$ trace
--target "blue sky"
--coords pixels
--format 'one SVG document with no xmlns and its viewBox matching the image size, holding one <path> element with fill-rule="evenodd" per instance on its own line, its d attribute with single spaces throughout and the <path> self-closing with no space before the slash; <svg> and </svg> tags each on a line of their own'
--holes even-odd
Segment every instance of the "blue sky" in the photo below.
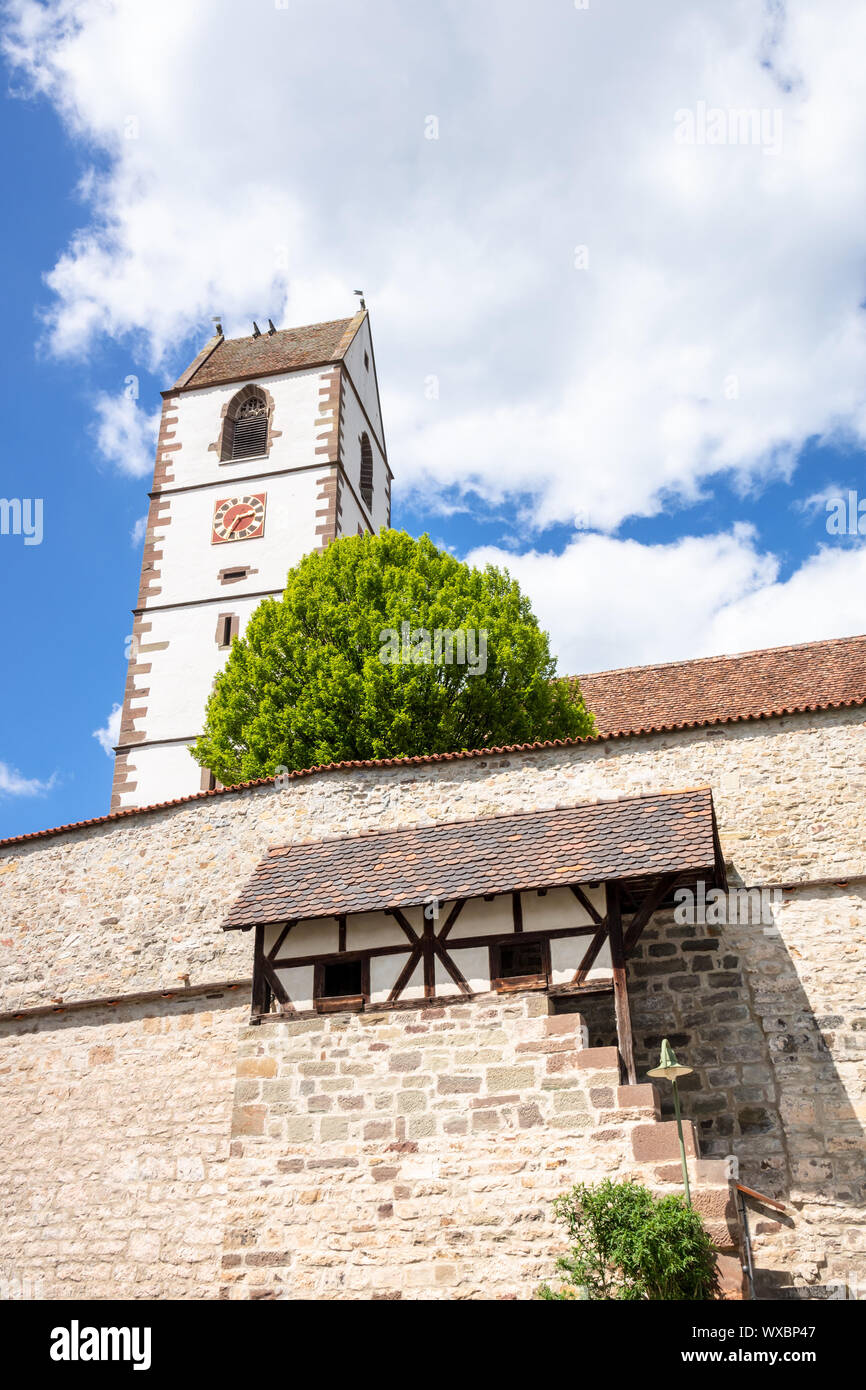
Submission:
<svg viewBox="0 0 866 1390">
<path fill-rule="evenodd" d="M 7 199 L 1 215 L 7 301 L 0 349 L 6 397 L 0 497 L 43 500 L 42 544 L 0 534 L 6 642 L 0 702 L 0 836 L 102 814 L 109 802 L 108 718 L 122 695 L 152 451 L 152 419 L 160 394 L 209 334 L 211 313 L 222 312 L 230 334 L 270 315 L 282 326 L 351 314 L 361 284 L 370 305 L 394 487 L 394 524 L 429 534 L 462 557 L 506 563 L 528 591 L 567 672 L 689 657 L 865 631 L 866 556 L 861 538 L 827 534 L 825 498 L 853 488 L 865 497 L 866 134 L 859 92 L 866 18 L 855 0 L 800 3 L 665 4 L 502 0 L 493 28 L 483 0 L 432 6 L 332 4 L 101 0 L 6 4 L 3 127 Z M 256 55 L 247 78 L 234 81 L 237 31 Z"/>
</svg>

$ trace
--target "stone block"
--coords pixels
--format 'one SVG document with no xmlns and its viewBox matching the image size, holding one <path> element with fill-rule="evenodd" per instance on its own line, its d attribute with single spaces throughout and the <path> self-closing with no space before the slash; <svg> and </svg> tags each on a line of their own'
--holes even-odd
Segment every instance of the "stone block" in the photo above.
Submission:
<svg viewBox="0 0 866 1390">
<path fill-rule="evenodd" d="M 437 1083 L 437 1089 L 440 1095 L 455 1094 L 472 1094 L 480 1091 L 482 1083 L 481 1076 L 439 1076 Z"/>
<path fill-rule="evenodd" d="M 602 1069 L 618 1071 L 619 1063 L 618 1051 L 616 1047 L 595 1047 L 577 1051 L 574 1055 L 574 1064 L 578 1067 L 589 1069 Z"/>
<path fill-rule="evenodd" d="M 680 1154 L 676 1122 L 661 1121 L 651 1124 L 636 1125 L 632 1131 L 632 1151 L 635 1159 L 642 1162 L 651 1163 L 679 1158 Z M 696 1156 L 697 1150 L 693 1125 L 684 1119 L 682 1127 L 686 1156 Z"/>
<path fill-rule="evenodd" d="M 616 1104 L 619 1109 L 651 1110 L 656 1116 L 660 1116 L 660 1098 L 656 1087 L 651 1084 L 645 1084 L 620 1086 L 616 1088 Z"/>
<path fill-rule="evenodd" d="M 581 1034 L 585 1027 L 584 1017 L 578 1013 L 549 1015 L 544 1021 L 544 1034 L 548 1037 L 557 1037 L 567 1035 Z"/>
<path fill-rule="evenodd" d="M 275 1077 L 277 1070 L 277 1066 L 275 1058 L 267 1056 L 253 1057 L 243 1058 L 238 1061 L 236 1073 L 238 1077 L 249 1077 L 266 1078 Z"/>
<path fill-rule="evenodd" d="M 232 1114 L 232 1135 L 236 1136 L 264 1134 L 266 1107 L 262 1105 L 250 1105 L 237 1108 Z"/>
<path fill-rule="evenodd" d="M 530 1066 L 501 1066 L 488 1068 L 486 1072 L 486 1080 L 489 1091 L 494 1092 L 505 1092 L 516 1091 L 520 1093 L 534 1087 L 536 1083 L 536 1073 L 534 1068 Z"/>
<path fill-rule="evenodd" d="M 304 1144 L 314 1142 L 314 1122 L 312 1118 L 302 1117 L 288 1117 L 284 1123 L 283 1133 L 287 1142 Z"/>
</svg>

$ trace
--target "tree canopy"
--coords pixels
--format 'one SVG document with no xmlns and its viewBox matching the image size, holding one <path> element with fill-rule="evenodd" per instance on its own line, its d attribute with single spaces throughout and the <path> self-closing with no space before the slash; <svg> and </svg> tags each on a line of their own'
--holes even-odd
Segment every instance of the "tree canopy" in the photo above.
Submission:
<svg viewBox="0 0 866 1390">
<path fill-rule="evenodd" d="M 592 734 L 594 727 L 575 680 L 557 679 L 546 633 L 541 630 L 526 598 L 506 570 L 471 568 L 435 546 L 426 535 L 417 540 L 398 530 L 378 533 L 338 539 L 322 551 L 309 554 L 290 572 L 282 600 L 266 599 L 251 616 L 243 637 L 235 639 L 225 668 L 217 677 L 207 706 L 205 730 L 192 749 L 194 758 L 226 785 L 329 762 L 436 753 Z"/>
</svg>

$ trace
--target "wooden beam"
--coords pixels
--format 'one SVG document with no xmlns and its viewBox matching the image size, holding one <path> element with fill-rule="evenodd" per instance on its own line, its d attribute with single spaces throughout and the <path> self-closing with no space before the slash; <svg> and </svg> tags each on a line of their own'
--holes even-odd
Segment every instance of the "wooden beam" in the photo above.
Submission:
<svg viewBox="0 0 866 1390">
<path fill-rule="evenodd" d="M 434 944 L 435 953 L 452 979 L 458 986 L 462 994 L 469 996 L 473 993 L 470 985 L 457 965 L 449 955 L 446 949 L 438 939 Z"/>
<path fill-rule="evenodd" d="M 273 994 L 280 1006 L 280 1012 L 293 1017 L 297 1016 L 297 1012 L 290 997 L 270 960 L 265 959 L 263 967 L 269 989 Z"/>
<path fill-rule="evenodd" d="M 681 876 L 677 874 L 669 874 L 660 878 L 644 899 L 639 909 L 630 920 L 624 943 L 624 949 L 626 956 L 632 951 L 643 930 L 658 907 L 671 890 L 678 882 Z"/>
<path fill-rule="evenodd" d="M 432 920 L 425 919 L 423 932 L 422 947 L 424 994 L 425 999 L 431 999 L 435 997 L 435 975 L 436 941 L 434 924 Z"/>
<path fill-rule="evenodd" d="M 627 988 L 625 954 L 622 927 L 620 889 L 617 882 L 607 884 L 607 913 L 613 974 L 614 1000 L 618 1045 L 625 1071 L 627 1084 L 636 1085 L 633 1039 Z"/>
<path fill-rule="evenodd" d="M 399 908 L 393 908 L 389 910 L 389 915 L 393 916 L 411 943 L 415 946 L 419 945 L 420 938 L 403 913 Z"/>
<path fill-rule="evenodd" d="M 264 934 L 265 927 L 257 924 L 255 931 L 252 997 L 251 1002 L 251 1017 L 255 1018 L 268 1013 L 270 1003 L 268 982 L 265 969 Z"/>
<path fill-rule="evenodd" d="M 593 936 L 589 946 L 581 961 L 579 966 L 572 979 L 572 985 L 581 985 L 584 981 L 595 960 L 608 933 L 608 919 L 606 916 L 599 925 Z"/>
<path fill-rule="evenodd" d="M 418 963 L 421 958 L 421 948 L 420 944 L 409 952 L 408 958 L 393 987 L 388 997 L 388 1002 L 395 1002 L 406 986 Z"/>
<path fill-rule="evenodd" d="M 522 902 L 520 892 L 513 892 L 512 897 L 513 927 L 515 934 L 522 933 L 523 929 L 523 923 Z"/>
<path fill-rule="evenodd" d="M 272 961 L 276 958 L 280 948 L 288 935 L 292 929 L 296 924 L 296 919 L 286 922 L 275 941 L 275 942 L 268 954 L 268 959 Z"/>
<path fill-rule="evenodd" d="M 458 918 L 462 910 L 465 905 L 466 899 L 462 898 L 456 900 L 441 930 L 438 935 L 438 941 L 444 942 Z"/>
<path fill-rule="evenodd" d="M 603 919 L 580 886 L 573 883 L 570 887 L 573 894 L 596 926 L 600 926 Z"/>
</svg>

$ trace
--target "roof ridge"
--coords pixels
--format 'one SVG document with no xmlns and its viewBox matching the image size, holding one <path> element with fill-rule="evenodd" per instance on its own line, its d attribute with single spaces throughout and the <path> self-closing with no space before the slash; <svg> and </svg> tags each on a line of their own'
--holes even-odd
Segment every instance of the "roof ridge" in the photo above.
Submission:
<svg viewBox="0 0 866 1390">
<path fill-rule="evenodd" d="M 255 333 L 228 338 L 221 333 L 208 341 L 171 388 L 171 393 L 198 390 L 250 379 L 256 379 L 341 362 L 367 311 L 359 311 L 351 316 L 286 327 L 265 333 Z M 287 360 L 280 362 L 279 349 Z M 279 354 L 274 361 L 274 348 Z"/>
<path fill-rule="evenodd" d="M 367 316 L 368 311 L 364 309 L 359 309 L 346 324 L 346 328 L 335 351 L 335 356 L 340 359 L 344 357 L 350 345 L 356 336 L 362 323 Z"/>
<path fill-rule="evenodd" d="M 697 792 L 713 793 L 710 784 L 698 784 L 691 787 L 662 789 L 613 797 L 600 796 L 577 802 L 559 803 L 544 807 L 522 808 L 510 811 L 499 811 L 489 815 L 464 816 L 442 821 L 405 822 L 398 826 L 355 830 L 319 837 L 308 837 L 285 844 L 267 846 L 266 855 L 279 856 L 297 848 L 334 843 L 354 839 L 391 836 L 411 831 L 439 830 L 455 826 L 526 817 L 563 811 L 579 810 L 591 806 L 612 805 L 692 795 Z"/>
<path fill-rule="evenodd" d="M 786 652 L 866 641 L 866 633 L 832 639 L 818 639 L 801 643 L 784 644 L 777 647 L 750 649 L 740 652 L 726 653 L 662 662 L 654 662 L 617 668 L 607 668 L 565 678 L 580 681 L 591 677 L 611 675 L 631 674 L 644 671 L 667 670 L 676 667 L 693 666 L 704 663 L 723 661 L 735 661 L 754 656 L 771 656 Z"/>
<path fill-rule="evenodd" d="M 288 334 L 305 332 L 314 329 L 333 327 L 339 324 L 350 325 L 358 316 L 357 314 L 346 318 L 339 318 L 332 320 L 325 320 L 312 323 L 277 329 L 273 335 L 260 334 L 259 336 L 280 336 Z M 222 341 L 226 343 L 236 343 L 244 341 L 256 341 L 256 335 L 250 334 L 231 338 L 223 337 Z"/>
</svg>

